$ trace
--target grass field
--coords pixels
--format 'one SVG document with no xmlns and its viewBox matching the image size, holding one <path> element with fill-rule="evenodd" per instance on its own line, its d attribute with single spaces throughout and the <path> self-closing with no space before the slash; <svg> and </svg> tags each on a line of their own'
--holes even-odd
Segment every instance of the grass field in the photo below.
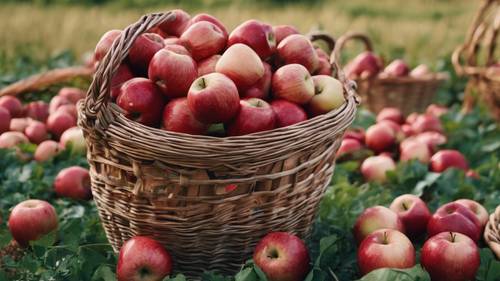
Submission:
<svg viewBox="0 0 500 281">
<path fill-rule="evenodd" d="M 80 55 L 92 49 L 102 33 L 112 28 L 123 28 L 136 20 L 144 13 L 180 7 L 192 13 L 204 11 L 211 13 L 219 18 L 231 29 L 246 19 L 255 18 L 274 24 L 292 24 L 298 26 L 303 33 L 312 29 L 321 28 L 337 37 L 349 30 L 367 32 L 375 42 L 376 50 L 388 58 L 401 56 L 413 64 L 420 62 L 433 65 L 437 58 L 448 56 L 455 47 L 462 42 L 467 28 L 480 1 L 462 0 L 424 0 L 412 1 L 390 0 L 365 0 L 335 1 L 331 0 L 312 5 L 300 4 L 287 5 L 249 4 L 244 1 L 232 2 L 228 5 L 207 5 L 203 7 L 181 4 L 177 6 L 159 6 L 143 8 L 125 8 L 120 5 L 106 5 L 96 6 L 64 5 L 0 4 L 0 54 L 8 60 L 23 54 L 42 59 L 67 49 L 71 50 Z"/>
</svg>

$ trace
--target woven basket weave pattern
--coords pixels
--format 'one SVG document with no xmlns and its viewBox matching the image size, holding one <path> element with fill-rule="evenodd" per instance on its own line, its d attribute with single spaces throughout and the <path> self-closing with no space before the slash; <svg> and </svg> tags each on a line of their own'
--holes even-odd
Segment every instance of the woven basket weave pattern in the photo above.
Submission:
<svg viewBox="0 0 500 281">
<path fill-rule="evenodd" d="M 333 174 L 335 156 L 344 132 L 354 119 L 357 103 L 354 91 L 340 73 L 339 79 L 344 82 L 346 103 L 339 109 L 292 126 L 239 137 L 220 138 L 174 133 L 144 126 L 125 118 L 116 104 L 109 103 L 109 82 L 136 37 L 158 23 L 172 18 L 169 13 L 148 15 L 126 29 L 99 66 L 84 103 L 79 103 L 79 125 L 83 130 L 87 142 L 93 193 L 106 234 L 114 250 L 118 251 L 124 241 L 135 235 L 147 235 L 161 242 L 173 256 L 176 270 L 193 277 L 199 277 L 204 270 L 216 270 L 223 273 L 234 273 L 251 254 L 257 241 L 270 231 L 287 231 L 295 233 L 304 238 L 309 235 L 320 200 L 328 185 Z M 226 189 L 230 184 L 236 185 L 236 190 Z"/>
<path fill-rule="evenodd" d="M 484 239 L 495 254 L 498 260 L 499 259 L 500 261 L 500 206 L 498 206 L 495 211 L 495 212 L 490 215 L 489 220 L 484 233 Z"/>
<path fill-rule="evenodd" d="M 408 115 L 414 112 L 423 112 L 432 102 L 435 94 L 442 83 L 446 78 L 442 73 L 437 73 L 424 77 L 385 77 L 377 76 L 369 78 L 359 78 L 355 80 L 358 86 L 357 91 L 363 102 L 371 112 L 377 113 L 385 107 L 395 107 L 400 109 L 404 115 Z M 371 41 L 366 35 L 359 33 L 347 33 L 338 39 L 333 56 L 337 62 L 340 58 L 340 54 L 347 42 L 354 40 L 361 41 L 367 51 L 373 51 L 373 46 Z"/>
</svg>

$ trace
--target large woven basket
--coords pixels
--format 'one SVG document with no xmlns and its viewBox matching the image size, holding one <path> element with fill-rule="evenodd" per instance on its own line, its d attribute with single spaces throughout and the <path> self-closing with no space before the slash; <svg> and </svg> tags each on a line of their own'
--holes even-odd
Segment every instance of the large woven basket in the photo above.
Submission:
<svg viewBox="0 0 500 281">
<path fill-rule="evenodd" d="M 234 273 L 251 254 L 257 241 L 270 231 L 289 231 L 305 239 L 310 232 L 320 200 L 330 182 L 335 166 L 334 160 L 344 132 L 354 119 L 357 103 L 352 83 L 348 83 L 341 74 L 337 77 L 344 83 L 346 103 L 339 109 L 292 126 L 244 136 L 221 138 L 174 133 L 141 125 L 124 117 L 117 105 L 109 102 L 109 89 L 111 77 L 125 58 L 131 45 L 140 34 L 160 23 L 174 18 L 170 12 L 145 15 L 136 23 L 126 28 L 97 69 L 85 101 L 79 104 L 79 124 L 82 128 L 87 142 L 93 195 L 107 236 L 114 250 L 118 251 L 124 241 L 135 235 L 147 235 L 161 242 L 173 256 L 175 270 L 192 277 L 199 277 L 204 270 L 215 270 L 222 273 Z M 225 187 L 236 184 L 236 190 Z"/>
<path fill-rule="evenodd" d="M 466 36 L 465 43 L 456 48 L 452 56 L 452 61 L 457 74 L 469 76 L 469 81 L 466 88 L 464 102 L 464 107 L 465 111 L 469 111 L 473 106 L 478 95 L 489 108 L 496 120 L 500 120 L 500 75 L 490 73 L 487 67 L 500 61 L 500 56 L 496 47 L 499 38 L 498 34 L 500 29 L 500 0 L 483 0 L 482 4 L 475 16 Z"/>
<path fill-rule="evenodd" d="M 385 107 L 394 107 L 398 108 L 406 115 L 415 112 L 423 112 L 433 101 L 434 96 L 442 82 L 446 79 L 446 75 L 442 73 L 436 73 L 421 77 L 389 77 L 379 76 L 359 78 L 356 79 L 358 93 L 362 99 L 363 103 L 372 112 L 377 113 Z M 349 32 L 339 38 L 336 44 L 333 56 L 336 60 L 340 59 L 342 50 L 348 42 L 353 40 L 360 41 L 364 44 L 364 48 L 368 51 L 373 51 L 373 45 L 369 37 L 361 33 Z"/>
<path fill-rule="evenodd" d="M 484 235 L 484 239 L 495 254 L 498 260 L 499 259 L 500 261 L 500 206 L 498 206 L 495 211 L 495 212 L 490 215 L 488 223 L 485 229 Z"/>
</svg>

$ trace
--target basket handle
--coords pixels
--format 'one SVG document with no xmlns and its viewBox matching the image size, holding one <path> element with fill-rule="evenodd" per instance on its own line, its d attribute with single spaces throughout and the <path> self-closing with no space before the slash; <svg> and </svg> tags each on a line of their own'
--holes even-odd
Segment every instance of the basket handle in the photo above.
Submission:
<svg viewBox="0 0 500 281">
<path fill-rule="evenodd" d="M 334 50 L 336 43 L 335 39 L 327 33 L 319 31 L 315 31 L 308 34 L 307 35 L 312 42 L 318 41 L 322 41 L 325 42 L 328 48 L 328 53 L 332 52 Z"/>
<path fill-rule="evenodd" d="M 118 39 L 114 41 L 111 48 L 100 63 L 99 63 L 91 84 L 87 93 L 84 103 L 84 114 L 88 120 L 95 120 L 97 116 L 105 110 L 110 98 L 110 86 L 111 80 L 123 60 L 127 57 L 129 50 L 138 36 L 165 21 L 171 21 L 175 19 L 175 15 L 169 11 L 165 13 L 155 13 L 142 16 L 140 20 L 126 28 L 121 34 Z"/>
<path fill-rule="evenodd" d="M 371 39 L 365 34 L 357 32 L 348 32 L 340 37 L 337 41 L 336 45 L 331 55 L 331 61 L 336 63 L 340 65 L 340 54 L 346 43 L 352 40 L 357 40 L 362 42 L 364 46 L 366 51 L 373 51 L 373 45 Z"/>
</svg>

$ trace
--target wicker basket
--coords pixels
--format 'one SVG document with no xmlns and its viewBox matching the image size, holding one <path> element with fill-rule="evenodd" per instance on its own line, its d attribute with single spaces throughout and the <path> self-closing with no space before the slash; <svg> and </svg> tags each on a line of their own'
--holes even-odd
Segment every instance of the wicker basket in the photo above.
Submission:
<svg viewBox="0 0 500 281">
<path fill-rule="evenodd" d="M 473 106 L 475 102 L 476 91 L 479 96 L 490 109 L 494 117 L 500 121 L 500 75 L 488 73 L 488 67 L 500 60 L 496 46 L 499 38 L 498 34 L 500 29 L 500 0 L 484 0 L 474 19 L 465 39 L 465 43 L 457 48 L 452 55 L 452 61 L 457 74 L 462 75 L 466 75 L 470 77 L 465 93 L 464 104 L 464 110 L 469 111 Z"/>
<path fill-rule="evenodd" d="M 353 83 L 348 83 L 342 75 L 338 77 L 345 85 L 346 102 L 341 108 L 293 126 L 237 137 L 221 138 L 174 133 L 141 125 L 124 117 L 117 105 L 109 102 L 109 89 L 111 77 L 126 56 L 131 45 L 138 36 L 161 22 L 172 20 L 171 12 L 145 15 L 136 23 L 126 28 L 97 69 L 85 100 L 79 104 L 79 126 L 83 129 L 88 148 L 87 156 L 90 166 L 93 195 L 107 236 L 114 250 L 118 251 L 124 241 L 135 235 L 147 235 L 161 242 L 173 256 L 175 269 L 191 277 L 199 277 L 204 270 L 215 270 L 222 273 L 234 273 L 251 254 L 257 241 L 270 231 L 290 231 L 305 239 L 310 232 L 319 203 L 332 177 L 335 157 L 344 132 L 354 119 L 357 105 Z M 237 185 L 235 190 L 225 188 L 231 184 Z"/>
<path fill-rule="evenodd" d="M 356 82 L 358 86 L 357 91 L 361 97 L 363 102 L 372 112 L 377 113 L 385 107 L 394 107 L 398 108 L 406 115 L 415 112 L 423 112 L 433 100 L 435 94 L 440 86 L 447 76 L 442 73 L 435 73 L 424 77 L 383 77 L 379 76 L 362 78 L 357 78 Z M 333 56 L 334 60 L 339 60 L 341 51 L 347 42 L 354 40 L 361 41 L 367 51 L 373 51 L 373 46 L 371 40 L 364 34 L 351 32 L 344 35 L 339 38 L 336 44 Z"/>
<path fill-rule="evenodd" d="M 488 224 L 487 225 L 484 234 L 484 238 L 487 243 L 498 259 L 500 260 L 500 206 L 498 206 L 495 211 L 495 212 L 490 215 Z"/>
</svg>

